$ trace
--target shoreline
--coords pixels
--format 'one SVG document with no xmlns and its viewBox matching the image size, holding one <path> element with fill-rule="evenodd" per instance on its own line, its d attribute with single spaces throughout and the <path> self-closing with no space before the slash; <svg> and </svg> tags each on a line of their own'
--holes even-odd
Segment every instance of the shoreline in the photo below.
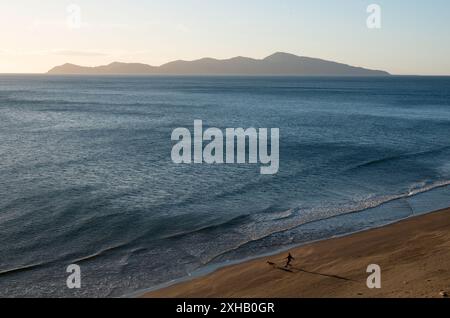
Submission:
<svg viewBox="0 0 450 318">
<path fill-rule="evenodd" d="M 382 226 L 292 247 L 287 246 L 284 252 L 277 252 L 220 266 L 205 273 L 162 284 L 151 289 L 136 293 L 137 297 L 152 298 L 178 297 L 189 298 L 232 297 L 236 298 L 321 297 L 442 297 L 441 292 L 449 292 L 450 286 L 450 223 L 450 208 L 398 220 Z M 371 290 L 366 287 L 367 275 L 366 270 L 368 265 L 376 263 L 376 259 L 381 267 L 383 288 Z M 290 251 L 295 258 L 292 268 L 285 270 L 283 260 Z M 401 269 L 405 269 L 397 277 L 393 274 Z M 405 256 L 393 258 L 392 254 Z"/>
<path fill-rule="evenodd" d="M 406 198 L 410 198 L 433 194 L 432 199 L 426 197 L 427 206 L 418 207 L 412 214 L 401 216 L 397 213 L 392 219 L 391 208 L 387 209 L 391 218 L 385 218 L 381 217 L 381 223 L 362 226 L 355 226 L 355 230 L 344 231 L 333 235 L 320 237 L 315 239 L 283 245 L 276 248 L 256 253 L 240 258 L 209 264 L 201 267 L 192 272 L 180 277 L 123 295 L 120 297 L 138 297 L 194 280 L 211 274 L 221 269 L 237 265 L 255 260 L 280 254 L 307 245 L 329 240 L 345 237 L 364 232 L 392 225 L 409 219 L 442 211 L 450 208 L 448 203 L 443 204 L 436 195 L 437 191 L 442 190 L 449 189 L 450 181 L 439 182 L 425 189 L 421 189 L 412 195 L 408 194 L 398 195 L 398 197 L 389 199 L 376 206 L 367 208 L 308 222 L 299 226 L 304 226 L 308 224 L 315 224 L 334 219 L 340 219 L 356 215 L 360 218 L 365 219 L 375 212 L 378 216 L 380 212 L 376 210 L 393 202 Z"/>
<path fill-rule="evenodd" d="M 124 295 L 121 297 L 130 298 L 146 298 L 145 295 L 149 294 L 173 287 L 174 286 L 190 282 L 190 281 L 208 276 L 222 269 L 243 264 L 249 262 L 261 259 L 273 257 L 281 254 L 285 254 L 292 250 L 308 245 L 330 240 L 341 238 L 392 225 L 402 221 L 440 211 L 441 210 L 423 213 L 413 216 L 407 217 L 369 228 L 360 229 L 342 234 L 338 234 L 333 236 L 300 243 L 294 243 L 289 245 L 283 246 L 271 251 L 242 258 L 208 265 L 201 267 L 188 275 L 155 285 L 155 286 Z M 323 220 L 311 221 L 312 224 Z M 331 219 L 340 216 L 334 216 L 329 219 Z"/>
</svg>

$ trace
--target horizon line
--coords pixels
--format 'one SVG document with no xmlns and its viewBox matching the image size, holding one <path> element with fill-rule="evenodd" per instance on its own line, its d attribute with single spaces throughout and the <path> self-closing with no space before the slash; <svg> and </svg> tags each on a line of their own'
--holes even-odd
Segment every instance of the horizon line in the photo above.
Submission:
<svg viewBox="0 0 450 318">
<path fill-rule="evenodd" d="M 47 72 L 0 72 L 0 76 L 7 75 L 35 75 L 58 76 L 124 76 L 154 77 L 174 77 L 178 76 L 187 77 L 348 77 L 414 77 L 450 77 L 450 74 L 396 74 L 388 73 L 391 75 L 369 76 L 365 76 L 357 75 L 359 76 L 349 75 L 263 75 L 252 75 L 238 74 L 234 75 L 230 74 L 204 75 L 201 74 L 195 75 L 160 74 L 120 74 L 122 73 L 114 74 L 51 74 Z"/>
<path fill-rule="evenodd" d="M 122 62 L 119 60 L 113 60 L 112 62 L 88 66 L 85 64 L 77 64 L 69 62 L 53 66 L 50 70 L 39 72 L 0 72 L 0 75 L 72 75 L 95 76 L 115 76 L 119 75 L 124 76 L 128 75 L 147 76 L 220 76 L 224 77 L 229 76 L 239 76 L 262 77 L 266 76 L 279 77 L 344 77 L 352 77 L 352 75 L 306 75 L 284 74 L 203 74 L 160 74 L 156 73 L 152 74 L 132 73 L 125 73 L 93 74 L 48 74 L 52 69 L 66 65 L 69 65 L 86 68 L 95 68 L 109 66 L 115 64 L 139 64 L 156 68 L 159 68 L 168 64 L 176 62 L 194 62 L 203 60 L 226 61 L 241 58 L 256 61 L 263 61 L 278 54 L 289 55 L 296 57 L 301 57 L 336 63 L 358 68 L 363 68 L 372 71 L 379 71 L 388 73 L 388 75 L 379 75 L 374 77 L 393 76 L 429 77 L 448 77 L 450 74 L 436 74 L 430 73 L 426 74 L 404 73 L 399 73 L 395 74 L 383 69 L 375 69 L 368 66 L 364 66 L 348 64 L 348 62 L 339 62 L 334 60 L 317 57 L 313 57 L 295 54 L 282 51 L 276 51 L 276 52 L 261 58 L 247 57 L 249 56 L 238 55 L 226 58 L 216 58 L 208 56 L 192 59 L 177 59 L 168 61 L 158 65 L 150 64 L 142 62 Z M 354 77 L 364 77 L 364 75 L 354 75 Z"/>
</svg>

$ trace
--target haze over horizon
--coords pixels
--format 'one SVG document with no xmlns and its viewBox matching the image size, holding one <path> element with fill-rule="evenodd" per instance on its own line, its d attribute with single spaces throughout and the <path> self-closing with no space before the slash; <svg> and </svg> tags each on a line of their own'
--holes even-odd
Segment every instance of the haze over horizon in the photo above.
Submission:
<svg viewBox="0 0 450 318">
<path fill-rule="evenodd" d="M 371 70 L 359 67 L 308 57 L 303 57 L 284 52 L 277 52 L 262 59 L 257 59 L 240 56 L 222 60 L 211 58 L 205 58 L 193 61 L 186 61 L 180 60 L 174 61 L 158 66 L 136 63 L 120 63 L 116 62 L 106 65 L 91 67 L 80 66 L 68 63 L 53 68 L 47 73 L 52 74 L 125 74 L 172 75 L 254 75 L 258 76 L 265 75 L 318 76 L 389 76 L 390 74 L 381 70 Z"/>
<path fill-rule="evenodd" d="M 244 3 L 236 0 L 224 1 L 179 0 L 146 2 L 138 0 L 120 1 L 90 1 L 86 0 L 64 1 L 50 0 L 39 3 L 29 0 L 23 0 L 12 3 L 0 2 L 0 21 L 2 45 L 0 49 L 0 73 L 44 73 L 55 66 L 69 63 L 86 66 L 107 65 L 115 61 L 127 63 L 141 63 L 158 66 L 174 60 L 194 60 L 206 57 L 225 59 L 236 56 L 244 56 L 260 59 L 279 51 L 328 60 L 403 75 L 450 75 L 450 43 L 446 40 L 450 27 L 450 2 L 443 0 L 435 0 L 431 3 L 401 0 L 397 1 L 376 0 L 350 1 L 329 0 L 301 1 L 249 0 Z M 367 5 L 377 3 L 381 8 L 381 29 L 369 29 L 366 24 L 367 16 Z M 80 25 L 75 27 L 69 23 L 73 20 L 74 8 L 80 8 Z"/>
</svg>

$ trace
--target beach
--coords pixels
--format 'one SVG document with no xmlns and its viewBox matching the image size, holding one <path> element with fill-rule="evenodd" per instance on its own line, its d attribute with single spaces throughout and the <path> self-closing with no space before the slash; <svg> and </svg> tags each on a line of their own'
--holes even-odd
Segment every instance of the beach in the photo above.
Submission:
<svg viewBox="0 0 450 318">
<path fill-rule="evenodd" d="M 131 297 L 175 283 L 205 275 L 222 268 L 310 243 L 379 227 L 410 217 L 450 207 L 450 107 L 450 77 L 316 77 L 268 76 L 258 77 L 23 75 L 0 75 L 0 142 L 3 159 L 0 163 L 0 232 L 5 243 L 0 246 L 0 297 Z M 181 142 L 170 138 L 179 128 L 190 136 L 192 148 L 201 149 L 193 138 L 201 120 L 203 132 L 215 131 L 224 137 L 227 130 L 255 128 L 259 132 L 267 128 L 267 143 L 258 144 L 258 161 L 250 164 L 250 139 L 246 138 L 245 164 L 225 163 L 232 151 L 223 150 L 224 164 L 180 163 L 172 158 L 172 151 Z M 244 281 L 267 277 L 266 285 L 243 286 L 237 271 L 238 285 L 220 289 L 220 295 L 264 295 L 263 287 L 274 295 L 300 297 L 314 294 L 307 285 L 325 277 L 292 270 L 293 284 L 306 286 L 304 290 L 284 290 L 287 271 L 275 270 L 263 260 L 255 263 Z M 365 282 L 367 262 L 376 263 L 372 258 L 362 259 L 360 264 L 335 261 L 325 248 L 310 257 L 294 250 L 295 266 L 308 271 L 343 276 L 356 274 Z M 82 269 L 82 289 L 68 289 L 66 267 L 77 263 Z M 336 283 L 343 294 L 348 284 L 351 291 L 354 284 L 343 280 L 327 279 L 320 284 Z M 279 147 L 272 143 L 272 131 L 279 131 Z M 209 140 L 198 154 L 212 154 Z M 261 174 L 262 169 L 272 166 L 274 175 Z M 199 289 L 196 295 L 216 295 L 211 291 Z M 284 254 L 270 260 L 282 266 Z M 370 253 L 370 245 L 361 244 L 361 250 Z M 334 295 L 332 291 L 319 291 L 318 295 Z M 381 264 L 383 278 L 390 272 Z M 279 148 L 279 157 L 268 154 Z M 353 273 L 339 267 L 350 266 Z M 260 157 L 261 149 L 268 151 Z M 351 250 L 349 256 L 359 255 Z"/>
<path fill-rule="evenodd" d="M 145 294 L 146 298 L 178 297 L 195 298 L 231 297 L 240 298 L 297 298 L 328 297 L 333 298 L 374 297 L 389 298 L 393 297 L 408 298 L 416 297 L 425 298 L 444 298 L 450 290 L 450 208 L 432 213 L 407 219 L 383 227 L 305 245 L 273 256 L 260 258 L 220 269 L 208 275 Z M 373 263 L 381 267 L 381 289 L 369 289 L 366 283 L 368 276 L 367 267 Z M 289 251 L 295 259 L 290 267 L 285 268 L 285 261 Z"/>
</svg>

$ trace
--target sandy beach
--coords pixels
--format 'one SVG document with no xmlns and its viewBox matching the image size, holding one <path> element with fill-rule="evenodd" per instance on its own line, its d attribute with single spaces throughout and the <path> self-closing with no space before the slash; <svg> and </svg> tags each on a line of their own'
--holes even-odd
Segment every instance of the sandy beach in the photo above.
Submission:
<svg viewBox="0 0 450 318">
<path fill-rule="evenodd" d="M 209 275 L 145 294 L 147 298 L 170 297 L 205 298 L 213 297 L 262 298 L 357 297 L 430 297 L 443 298 L 450 290 L 450 209 L 444 210 L 408 219 L 383 227 L 342 237 L 309 244 L 289 251 L 296 258 L 289 269 L 284 269 L 285 259 L 288 252 L 269 257 L 265 257 L 221 269 Z M 381 289 L 369 289 L 366 284 L 367 277 L 366 268 L 371 264 L 378 264 L 381 268 Z"/>
</svg>

